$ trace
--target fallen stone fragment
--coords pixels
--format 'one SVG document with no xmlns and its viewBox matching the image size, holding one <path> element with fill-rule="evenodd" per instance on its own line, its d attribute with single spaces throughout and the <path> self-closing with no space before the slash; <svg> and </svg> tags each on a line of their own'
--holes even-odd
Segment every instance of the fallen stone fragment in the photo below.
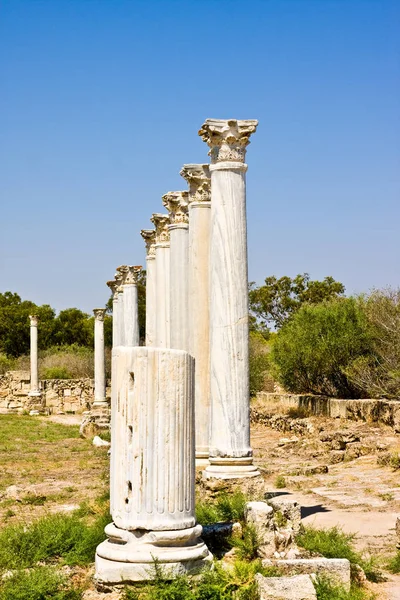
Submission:
<svg viewBox="0 0 400 600">
<path fill-rule="evenodd" d="M 279 560 L 274 563 L 285 575 L 314 574 L 327 577 L 339 585 L 342 585 L 348 591 L 350 588 L 350 579 L 351 575 L 350 566 L 350 562 L 346 559 L 313 558 L 309 559 Z M 270 561 L 265 565 L 270 566 Z"/>
<path fill-rule="evenodd" d="M 257 531 L 258 538 L 260 543 L 258 553 L 262 557 L 273 556 L 275 549 L 275 528 L 273 518 L 273 508 L 265 502 L 247 502 L 245 509 L 245 516 L 246 522 L 254 525 Z"/>
<path fill-rule="evenodd" d="M 93 439 L 93 445 L 97 447 L 107 447 L 111 446 L 110 442 L 103 440 L 98 436 L 95 436 Z"/>
<path fill-rule="evenodd" d="M 295 500 L 286 496 L 279 496 L 274 498 L 270 498 L 268 501 L 268 505 L 275 511 L 279 511 L 286 520 L 288 526 L 290 526 L 296 536 L 300 532 L 301 526 L 301 508 L 299 503 Z"/>
<path fill-rule="evenodd" d="M 316 592 L 310 575 L 301 575 L 290 577 L 265 577 L 260 574 L 256 574 L 255 579 L 260 596 L 260 600 L 317 600 Z"/>
<path fill-rule="evenodd" d="M 343 450 L 332 450 L 329 454 L 329 460 L 330 464 L 337 464 L 341 462 L 343 462 L 345 455 L 345 451 Z"/>
</svg>

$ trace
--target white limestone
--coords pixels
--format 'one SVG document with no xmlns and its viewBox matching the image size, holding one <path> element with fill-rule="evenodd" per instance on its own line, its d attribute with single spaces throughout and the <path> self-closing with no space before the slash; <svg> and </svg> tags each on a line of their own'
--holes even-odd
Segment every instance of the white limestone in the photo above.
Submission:
<svg viewBox="0 0 400 600">
<path fill-rule="evenodd" d="M 188 293 L 189 237 L 188 202 L 188 192 L 183 190 L 178 192 L 169 192 L 162 197 L 163 203 L 169 212 L 170 224 L 168 228 L 170 236 L 170 348 L 189 351 L 189 316 Z"/>
<path fill-rule="evenodd" d="M 39 387 L 38 360 L 38 315 L 29 315 L 30 321 L 30 389 L 29 396 L 40 397 L 41 393 Z"/>
<path fill-rule="evenodd" d="M 194 359 L 184 351 L 143 347 L 130 348 L 118 347 L 113 352 L 112 427 L 111 466 L 111 512 L 114 522 L 105 529 L 108 539 L 99 545 L 96 552 L 96 578 L 98 582 L 115 583 L 152 578 L 152 566 L 156 558 L 172 575 L 197 568 L 210 558 L 210 553 L 200 538 L 202 528 L 195 522 L 194 489 L 195 466 L 194 447 L 194 408 L 193 389 Z"/>
<path fill-rule="evenodd" d="M 156 304 L 156 331 L 155 346 L 161 348 L 170 348 L 170 240 L 168 226 L 170 222 L 168 215 L 156 213 L 152 215 L 151 222 L 155 225 L 156 235 L 155 251 L 156 255 L 156 293 L 157 297 Z"/>
<path fill-rule="evenodd" d="M 156 303 L 157 299 L 156 292 L 156 271 L 155 230 L 141 230 L 141 234 L 146 244 L 146 328 L 146 346 L 150 347 L 155 346 L 156 334 Z"/>
<path fill-rule="evenodd" d="M 188 304 L 189 308 L 189 352 L 195 359 L 196 368 L 195 373 L 195 398 L 196 458 L 200 461 L 208 458 L 209 452 L 210 420 L 210 354 L 209 331 L 210 327 L 209 312 L 209 278 L 211 194 L 209 166 L 205 164 L 188 164 L 183 166 L 180 173 L 189 184 L 189 274 L 188 278 L 189 294 Z"/>
<path fill-rule="evenodd" d="M 95 319 L 94 326 L 94 346 L 95 362 L 94 366 L 95 376 L 95 383 L 93 407 L 101 407 L 108 408 L 106 397 L 105 357 L 104 330 L 104 319 L 106 311 L 105 309 L 98 308 L 93 310 Z"/>
<path fill-rule="evenodd" d="M 252 450 L 250 445 L 249 388 L 248 313 L 247 229 L 246 224 L 246 197 L 245 174 L 248 166 L 243 162 L 250 135 L 256 130 L 257 121 L 216 120 L 208 119 L 198 133 L 210 147 L 211 198 L 210 287 L 210 358 L 211 380 L 211 415 L 210 466 L 203 472 L 206 477 L 226 478 L 249 477 L 260 474 L 253 465 Z"/>
<path fill-rule="evenodd" d="M 118 280 L 116 279 L 107 282 L 107 286 L 111 289 L 113 296 L 113 309 L 112 340 L 112 346 L 116 347 L 122 344 L 124 339 L 123 326 L 123 298 L 121 285 L 120 285 L 122 276 L 118 275 Z"/>
<path fill-rule="evenodd" d="M 121 284 L 123 303 L 123 323 L 124 327 L 123 338 L 123 344 L 126 346 L 138 346 L 140 338 L 139 331 L 138 304 L 138 277 L 142 268 L 141 266 L 133 266 L 123 265 L 117 268 L 117 273 L 121 274 Z"/>
</svg>

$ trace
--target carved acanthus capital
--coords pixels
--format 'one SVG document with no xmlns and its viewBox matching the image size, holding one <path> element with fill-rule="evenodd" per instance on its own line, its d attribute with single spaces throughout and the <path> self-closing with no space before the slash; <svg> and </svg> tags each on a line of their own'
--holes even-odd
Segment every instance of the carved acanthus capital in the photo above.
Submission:
<svg viewBox="0 0 400 600">
<path fill-rule="evenodd" d="M 138 276 L 142 269 L 142 266 L 123 265 L 117 268 L 116 278 L 118 281 L 117 277 L 120 276 L 120 286 L 129 285 L 137 285 L 138 281 Z"/>
<path fill-rule="evenodd" d="M 155 258 L 155 251 L 156 235 L 156 231 L 154 230 L 141 230 L 141 235 L 145 241 L 147 254 L 147 258 Z"/>
<path fill-rule="evenodd" d="M 251 134 L 255 132 L 258 124 L 258 120 L 227 120 L 207 119 L 199 131 L 199 134 L 210 148 L 209 154 L 212 164 L 223 162 L 245 162 L 246 146 L 250 143 L 249 139 Z"/>
<path fill-rule="evenodd" d="M 180 224 L 188 224 L 188 197 L 189 195 L 187 191 L 176 191 L 174 192 L 169 192 L 162 196 L 162 200 L 163 204 L 169 212 L 170 222 L 171 225 Z"/>
<path fill-rule="evenodd" d="M 95 308 L 97 309 L 93 309 L 95 320 L 100 321 L 104 321 L 104 318 L 106 313 L 106 309 L 102 308 Z"/>
<path fill-rule="evenodd" d="M 154 224 L 156 232 L 156 244 L 162 244 L 169 243 L 170 237 L 168 226 L 170 225 L 170 220 L 169 215 L 162 214 L 156 213 L 152 215 L 150 220 Z"/>
<path fill-rule="evenodd" d="M 29 315 L 30 322 L 30 326 L 33 327 L 37 327 L 38 325 L 39 318 L 38 315 Z"/>
<path fill-rule="evenodd" d="M 189 186 L 189 203 L 194 202 L 210 202 L 211 198 L 211 184 L 209 168 L 209 164 L 185 164 L 181 169 L 180 174 L 187 182 Z"/>
</svg>

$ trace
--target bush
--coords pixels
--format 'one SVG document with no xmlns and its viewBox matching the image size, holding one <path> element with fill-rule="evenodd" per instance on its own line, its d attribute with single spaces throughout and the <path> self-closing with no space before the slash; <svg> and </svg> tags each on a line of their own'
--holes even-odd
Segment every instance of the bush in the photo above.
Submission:
<svg viewBox="0 0 400 600">
<path fill-rule="evenodd" d="M 315 585 L 318 600 L 373 600 L 374 596 L 364 589 L 353 584 L 349 592 L 341 586 L 336 585 L 328 580 L 327 578 L 318 578 Z"/>
<path fill-rule="evenodd" d="M 27 571 L 18 571 L 0 582 L 0 600 L 80 600 L 82 597 L 82 591 L 70 589 L 67 585 L 66 579 L 59 574 L 54 569 L 47 567 L 40 567 Z"/>
<path fill-rule="evenodd" d="M 362 356 L 372 355 L 373 336 L 370 326 L 359 302 L 352 298 L 345 298 L 326 302 L 318 305 L 303 305 L 282 328 L 277 335 L 272 348 L 271 355 L 275 376 L 287 391 L 298 393 L 311 393 L 348 398 L 364 396 L 364 391 L 348 378 L 345 372 L 354 360 Z"/>
<path fill-rule="evenodd" d="M 398 551 L 396 555 L 389 561 L 388 566 L 388 570 L 393 573 L 396 574 L 400 573 L 400 551 Z"/>
<path fill-rule="evenodd" d="M 42 369 L 42 373 L 41 374 L 43 379 L 70 379 L 72 378 L 71 374 L 67 369 L 66 367 L 49 367 L 51 368 L 46 368 Z"/>
<path fill-rule="evenodd" d="M 250 396 L 255 396 L 260 391 L 264 389 L 265 380 L 268 375 L 270 366 L 269 363 L 269 359 L 270 345 L 260 333 L 255 331 L 251 331 L 249 339 L 249 369 L 250 391 Z"/>
<path fill-rule="evenodd" d="M 200 524 L 205 525 L 220 522 L 244 521 L 244 513 L 247 500 L 245 495 L 241 492 L 236 492 L 232 494 L 223 493 L 215 502 L 202 502 L 200 501 L 196 503 L 196 519 Z"/>
<path fill-rule="evenodd" d="M 2 375 L 9 371 L 14 369 L 15 364 L 15 360 L 9 357 L 2 353 L 0 353 L 0 375 Z"/>
</svg>

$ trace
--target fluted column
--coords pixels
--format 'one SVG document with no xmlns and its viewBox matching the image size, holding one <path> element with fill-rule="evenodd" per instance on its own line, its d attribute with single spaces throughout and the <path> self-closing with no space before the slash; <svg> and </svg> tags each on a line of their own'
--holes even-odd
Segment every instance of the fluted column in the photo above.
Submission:
<svg viewBox="0 0 400 600">
<path fill-rule="evenodd" d="M 124 329 L 123 333 L 124 337 L 122 342 L 124 346 L 139 346 L 139 342 L 140 338 L 139 331 L 138 304 L 138 276 L 141 270 L 142 266 L 133 266 L 123 265 L 117 268 L 117 272 L 121 275 L 121 285 L 123 304 L 123 319 Z"/>
<path fill-rule="evenodd" d="M 209 451 L 210 421 L 210 382 L 209 305 L 210 298 L 209 291 L 209 275 L 211 195 L 209 166 L 200 164 L 185 164 L 180 173 L 189 184 L 189 271 L 188 275 L 189 295 L 189 352 L 195 359 L 195 403 L 196 459 L 208 459 Z"/>
<path fill-rule="evenodd" d="M 151 220 L 155 227 L 156 233 L 155 254 L 156 252 L 156 291 L 157 295 L 156 308 L 156 333 L 155 346 L 159 348 L 170 348 L 170 240 L 168 228 L 169 222 L 169 216 L 157 213 L 152 215 Z"/>
<path fill-rule="evenodd" d="M 178 192 L 169 192 L 162 197 L 163 203 L 169 212 L 170 220 L 169 230 L 170 238 L 170 348 L 189 351 L 189 327 L 188 284 L 189 252 L 189 230 L 188 207 L 188 191 L 182 191 Z"/>
<path fill-rule="evenodd" d="M 38 360 L 38 320 L 39 320 L 37 315 L 29 315 L 30 321 L 30 389 L 29 396 L 34 396 L 39 397 L 41 394 L 39 387 Z"/>
<path fill-rule="evenodd" d="M 141 230 L 141 234 L 146 244 L 146 346 L 150 347 L 155 346 L 156 334 L 156 303 L 157 299 L 156 290 L 156 262 L 155 239 L 156 234 L 155 230 Z"/>
<path fill-rule="evenodd" d="M 249 477 L 259 474 L 254 466 L 250 441 L 248 318 L 248 283 L 245 173 L 247 169 L 244 159 L 250 135 L 256 130 L 257 121 L 217 120 L 207 119 L 199 132 L 202 138 L 210 147 L 211 201 L 210 284 L 210 358 L 211 380 L 211 416 L 210 465 L 204 472 L 206 477 L 226 478 Z"/>
<path fill-rule="evenodd" d="M 94 366 L 95 376 L 95 381 L 94 400 L 93 407 L 101 407 L 108 408 L 106 397 L 105 357 L 104 330 L 104 319 L 106 311 L 107 310 L 98 308 L 93 310 L 95 319 L 94 326 L 94 344 L 95 362 Z"/>
<path fill-rule="evenodd" d="M 157 559 L 169 573 L 180 573 L 197 568 L 210 558 L 209 550 L 199 538 L 202 528 L 196 525 L 194 483 L 195 479 L 193 386 L 194 360 L 187 352 L 177 350 L 141 347 L 132 348 L 118 347 L 113 351 L 114 377 L 115 384 L 112 393 L 111 497 L 111 511 L 113 523 L 105 528 L 108 539 L 96 548 L 96 578 L 99 582 L 118 583 L 152 578 L 152 566 Z"/>
</svg>

